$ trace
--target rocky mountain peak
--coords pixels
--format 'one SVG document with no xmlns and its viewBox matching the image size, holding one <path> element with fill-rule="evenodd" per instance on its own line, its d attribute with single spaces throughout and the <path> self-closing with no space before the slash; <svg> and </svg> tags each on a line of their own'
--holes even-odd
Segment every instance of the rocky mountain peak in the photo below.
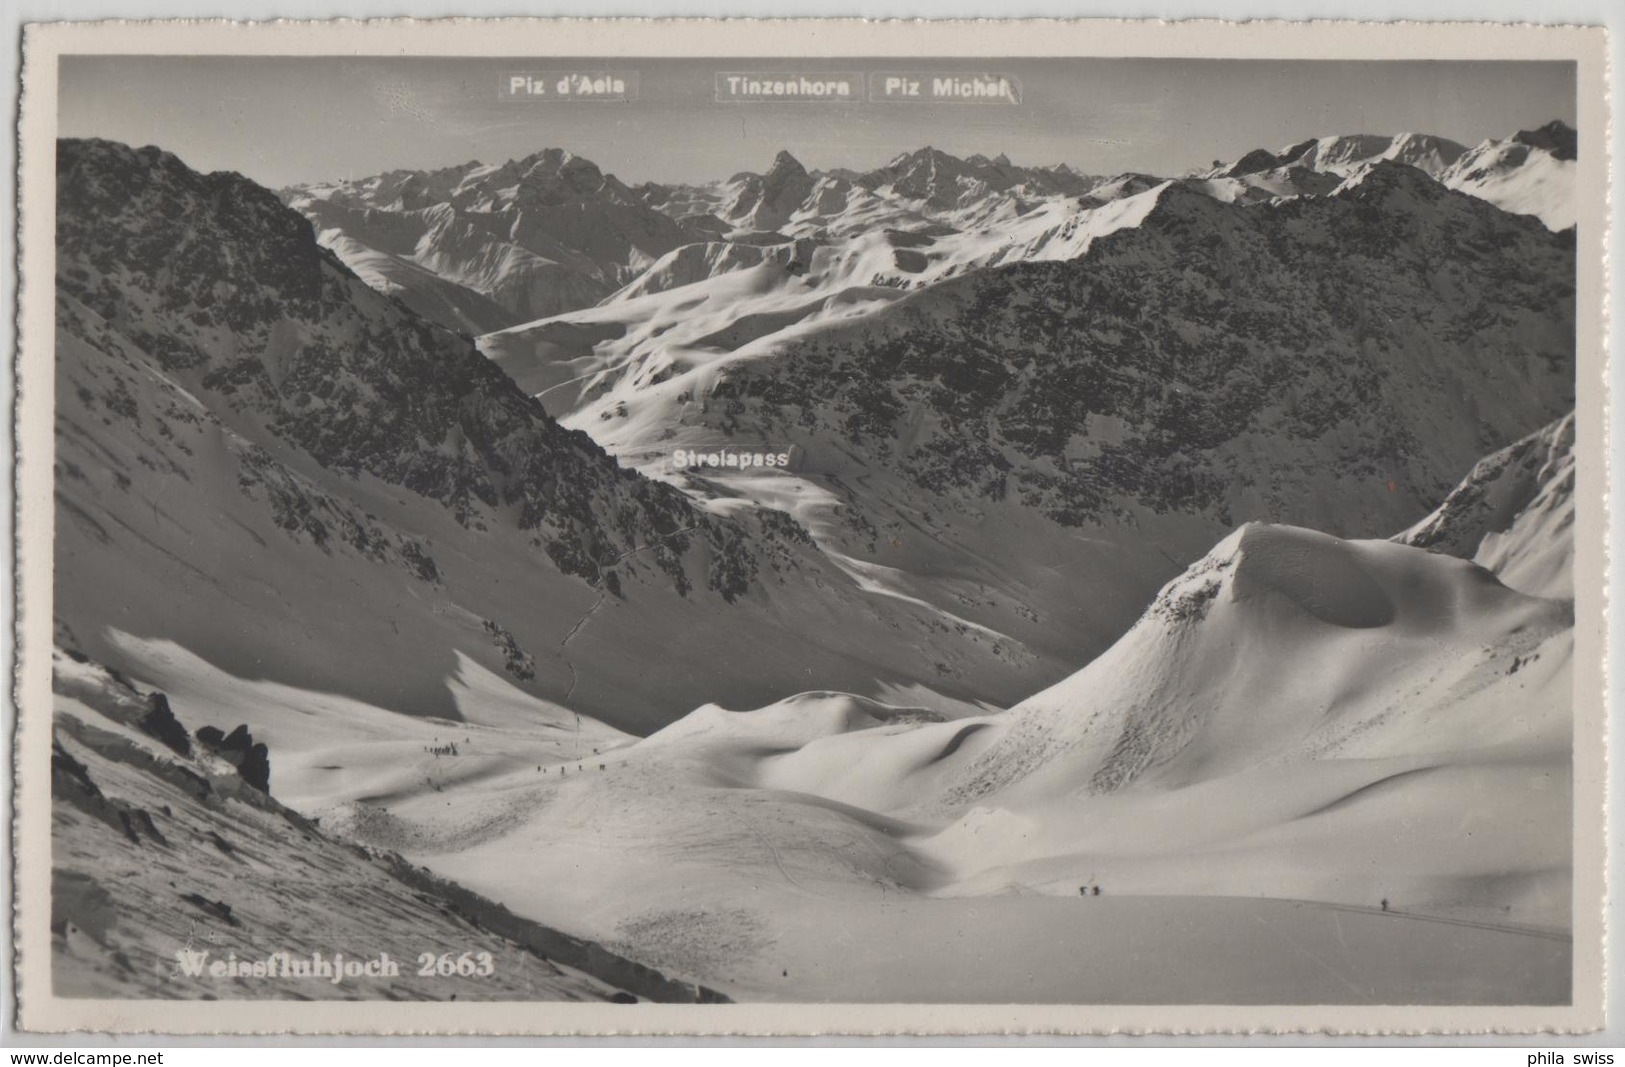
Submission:
<svg viewBox="0 0 1625 1067">
<path fill-rule="evenodd" d="M 593 196 L 605 188 L 605 176 L 599 167 L 590 160 L 559 149 L 548 149 L 527 159 L 520 180 L 521 186 L 539 189 L 555 189 L 562 193 L 583 197 Z"/>
<path fill-rule="evenodd" d="M 1559 160 L 1570 161 L 1577 159 L 1577 131 L 1560 120 L 1554 120 L 1534 130 L 1521 130 L 1511 138 L 1514 142 L 1545 150 Z"/>
<path fill-rule="evenodd" d="M 774 177 L 802 176 L 807 174 L 805 167 L 794 155 L 787 150 L 780 150 L 776 155 L 767 176 L 770 179 Z"/>
<path fill-rule="evenodd" d="M 239 174 L 198 174 L 167 153 L 95 141 L 64 140 L 58 144 L 59 292 L 143 347 L 187 388 L 234 413 L 239 431 L 300 449 L 322 467 L 350 476 L 368 475 L 443 504 L 463 525 L 478 526 L 500 513 L 535 533 L 535 542 L 561 571 L 595 582 L 612 561 L 639 545 L 659 544 L 648 556 L 681 588 L 688 585 L 680 558 L 695 537 L 720 524 L 696 512 L 677 490 L 626 474 L 584 434 L 563 429 L 466 341 L 376 294 L 318 244 L 309 221 Z M 69 318 L 91 335 L 101 329 L 77 315 Z"/>
</svg>

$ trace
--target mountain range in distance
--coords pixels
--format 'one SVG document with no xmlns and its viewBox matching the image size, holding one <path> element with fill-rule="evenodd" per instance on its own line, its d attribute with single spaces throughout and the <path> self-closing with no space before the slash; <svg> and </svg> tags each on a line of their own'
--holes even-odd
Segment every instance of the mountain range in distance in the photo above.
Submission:
<svg viewBox="0 0 1625 1067">
<path fill-rule="evenodd" d="M 780 152 L 765 173 L 744 172 L 704 185 L 669 185 L 651 181 L 631 188 L 588 161 L 556 148 L 498 165 L 472 163 L 430 171 L 393 171 L 362 179 L 288 187 L 279 195 L 311 219 L 326 244 L 368 282 L 409 302 L 417 311 L 464 333 L 476 334 L 599 303 L 679 247 L 714 242 L 763 247 L 799 237 L 822 241 L 853 237 L 878 228 L 974 230 L 1008 225 L 1057 199 L 1095 207 L 1147 189 L 1163 180 L 1147 174 L 1085 175 L 1066 165 L 1024 167 L 1003 156 L 958 158 L 930 147 L 903 153 L 872 171 L 810 171 L 789 152 Z M 1324 137 L 1278 150 L 1257 149 L 1232 163 L 1181 176 L 1219 199 L 1264 200 L 1287 196 L 1324 194 L 1362 168 L 1384 159 L 1414 165 L 1453 188 L 1476 194 L 1512 212 L 1537 215 L 1554 230 L 1573 226 L 1575 131 L 1559 122 L 1468 148 L 1443 138 L 1417 134 Z M 1016 238 L 1045 228 L 1028 226 L 1011 235 Z"/>
</svg>

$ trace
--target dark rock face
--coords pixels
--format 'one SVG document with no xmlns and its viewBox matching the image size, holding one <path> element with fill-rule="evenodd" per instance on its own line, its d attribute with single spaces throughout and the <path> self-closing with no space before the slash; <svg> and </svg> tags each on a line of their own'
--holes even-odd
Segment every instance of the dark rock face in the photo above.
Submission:
<svg viewBox="0 0 1625 1067">
<path fill-rule="evenodd" d="M 99 786 L 92 780 L 87 767 L 64 748 L 59 740 L 54 740 L 52 752 L 52 796 L 73 806 L 123 833 L 134 845 L 141 846 L 144 840 L 150 840 L 161 846 L 169 845 L 148 811 L 119 799 L 107 797 Z"/>
<path fill-rule="evenodd" d="M 222 901 L 208 899 L 197 893 L 177 894 L 181 899 L 214 918 L 223 922 L 232 927 L 237 927 L 241 925 L 240 921 L 234 917 L 232 906 Z"/>
<path fill-rule="evenodd" d="M 102 798 L 102 792 L 90 777 L 86 766 L 75 758 L 58 743 L 53 743 L 52 764 L 53 793 L 60 796 L 65 792 L 76 793 L 92 798 Z"/>
<path fill-rule="evenodd" d="M 173 751 L 183 756 L 191 755 L 190 739 L 185 728 L 175 717 L 170 707 L 166 694 L 154 691 L 150 701 L 151 709 L 141 723 L 142 730 L 160 741 Z"/>
<path fill-rule="evenodd" d="M 270 769 L 267 746 L 262 743 L 253 745 L 245 754 L 243 763 L 239 765 L 239 772 L 249 784 L 264 792 L 269 793 L 269 783 Z"/>
<path fill-rule="evenodd" d="M 300 448 L 327 469 L 352 477 L 367 474 L 440 502 L 465 525 L 479 530 L 498 509 L 512 516 L 560 571 L 596 583 L 607 564 L 638 550 L 628 569 L 650 562 L 681 592 L 691 588 L 682 557 L 697 545 L 737 537 L 730 524 L 692 508 L 681 492 L 624 471 L 583 433 L 563 429 L 464 339 L 415 316 L 367 287 L 316 243 L 310 223 L 269 192 L 234 174 L 198 175 L 168 153 L 96 141 L 63 140 L 58 145 L 58 277 L 60 325 L 98 348 L 112 345 L 102 334 L 114 330 L 137 342 L 187 387 L 269 437 Z M 591 181 L 592 174 L 566 166 L 555 184 Z M 306 515 L 289 513 L 290 526 L 304 527 Z M 374 540 L 363 530 L 345 539 Z"/>
<path fill-rule="evenodd" d="M 1574 247 L 1572 238 L 1443 187 L 1415 168 L 1384 162 L 1339 195 L 1258 206 L 1227 205 L 1178 184 L 1167 189 L 1141 225 L 1102 237 L 1076 262 L 1018 264 L 940 283 L 857 325 L 833 327 L 788 347 L 778 358 L 742 366 L 717 386 L 715 410 L 745 433 L 837 435 L 932 492 L 1021 502 L 1068 526 L 1134 522 L 1135 511 L 1205 516 L 1219 531 L 1251 518 L 1327 525 L 1348 536 L 1386 535 L 1430 509 L 1478 456 L 1549 421 L 1573 404 Z M 1328 519 L 1305 502 L 1335 498 L 1341 513 Z"/>
<path fill-rule="evenodd" d="M 98 943 L 105 945 L 111 932 L 117 927 L 118 908 L 116 899 L 102 884 L 88 874 L 53 868 L 51 894 L 51 931 L 63 936 L 71 926 L 83 931 Z"/>
<path fill-rule="evenodd" d="M 247 783 L 262 792 L 269 794 L 270 765 L 267 745 L 254 742 L 246 724 L 240 724 L 228 735 L 213 726 L 205 726 L 198 729 L 196 736 L 200 743 L 232 764 Z"/>
</svg>

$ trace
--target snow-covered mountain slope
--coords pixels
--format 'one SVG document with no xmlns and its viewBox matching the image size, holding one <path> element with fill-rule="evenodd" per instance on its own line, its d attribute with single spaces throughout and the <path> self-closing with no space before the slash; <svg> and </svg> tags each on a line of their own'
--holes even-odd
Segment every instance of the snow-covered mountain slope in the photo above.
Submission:
<svg viewBox="0 0 1625 1067">
<path fill-rule="evenodd" d="M 1509 212 L 1538 216 L 1552 230 L 1562 230 L 1576 225 L 1577 138 L 1574 130 L 1558 120 L 1534 130 L 1520 132 L 1507 139 L 1485 141 L 1462 156 L 1439 177 L 1446 185 L 1482 198 Z"/>
<path fill-rule="evenodd" d="M 1479 461 L 1436 510 L 1393 540 L 1473 560 L 1495 572 L 1507 585 L 1533 595 L 1567 598 L 1574 597 L 1572 571 L 1575 473 L 1573 413 Z"/>
<path fill-rule="evenodd" d="M 1475 459 L 1567 411 L 1573 399 L 1573 243 L 1567 237 L 1444 188 L 1414 168 L 1381 162 L 1331 196 L 1252 205 L 1221 203 L 1191 182 L 1171 183 L 1075 216 L 1070 257 L 978 269 L 883 302 L 862 288 L 830 300 L 815 285 L 853 271 L 839 248 L 816 248 L 804 276 L 777 258 L 696 283 L 482 338 L 482 349 L 572 424 L 652 475 L 671 478 L 670 450 L 774 442 L 797 449 L 794 494 L 784 480 L 691 474 L 673 479 L 722 508 L 759 490 L 774 494 L 851 573 L 1029 645 L 1099 652 L 1128 627 L 1158 587 L 1240 520 L 1292 521 L 1356 536 L 1384 536 L 1426 514 Z M 912 241 L 925 257 L 955 244 L 945 237 Z M 899 253 L 897 235 L 883 235 L 866 254 Z"/>
<path fill-rule="evenodd" d="M 1298 197 L 1326 196 L 1381 162 L 1409 165 L 1436 179 L 1466 151 L 1457 143 L 1430 135 L 1406 133 L 1397 135 L 1337 135 L 1310 139 L 1276 150 L 1258 148 L 1229 163 L 1214 162 L 1212 169 L 1197 169 L 1188 176 L 1187 186 L 1226 203 L 1258 203 Z"/>
<path fill-rule="evenodd" d="M 1213 176 L 1185 179 L 1186 186 L 1219 201 L 1227 203 L 1257 203 L 1302 196 L 1324 196 L 1334 191 L 1346 180 L 1338 174 L 1321 172 L 1296 165 L 1291 165 L 1272 169 L 1233 175 L 1221 173 Z"/>
<path fill-rule="evenodd" d="M 316 243 L 309 223 L 237 175 L 198 175 L 161 151 L 65 140 L 59 148 L 56 616 L 76 648 L 142 677 L 116 634 L 172 641 L 233 676 L 295 684 L 402 712 L 457 718 L 456 683 L 465 657 L 524 691 L 633 729 L 651 729 L 709 699 L 761 704 L 812 683 L 879 694 L 900 686 L 951 706 L 1016 699 L 1033 676 L 1058 677 L 1073 664 L 987 637 L 965 642 L 941 610 L 870 593 L 818 550 L 783 512 L 736 506 L 726 517 L 694 506 L 682 492 L 622 469 L 584 435 L 563 429 L 464 341 L 373 291 Z"/>
<path fill-rule="evenodd" d="M 348 268 L 375 290 L 396 298 L 420 316 L 466 335 L 473 336 L 500 329 L 512 323 L 514 315 L 478 292 L 444 278 L 407 257 L 370 248 L 339 230 L 324 232 L 321 240 Z"/>
<path fill-rule="evenodd" d="M 1412 166 L 1437 179 L 1466 152 L 1464 146 L 1442 137 L 1413 133 L 1403 133 L 1396 135 L 1335 135 L 1311 139 L 1274 151 L 1257 149 L 1231 164 L 1220 166 L 1206 176 L 1236 178 L 1294 167 L 1309 171 L 1346 177 L 1375 163 L 1385 161 Z"/>
<path fill-rule="evenodd" d="M 1348 542 L 1297 528 L 1247 525 L 1168 586 L 1130 634 L 1080 673 L 1000 714 L 948 721 L 926 709 L 814 691 L 747 713 L 708 705 L 644 740 L 593 757 L 434 794 L 390 799 L 390 819 L 352 822 L 435 870 L 474 870 L 476 888 L 541 921 L 563 922 L 676 973 L 749 998 L 887 1000 L 952 960 L 1044 927 L 1019 965 L 1054 980 L 1038 997 L 1114 996 L 1064 961 L 1080 953 L 1144 1001 L 1176 997 L 1168 975 L 1224 971 L 1237 999 L 1332 1002 L 1400 993 L 1408 1001 L 1565 997 L 1567 966 L 1571 632 L 1565 605 L 1514 593 L 1477 565 L 1390 542 Z M 992 964 L 925 987 L 949 999 L 1020 987 L 1020 977 Z M 1294 937 L 1225 948 L 1220 927 L 1291 922 Z M 1180 967 L 1145 951 L 1168 924 L 1180 928 Z M 591 873 L 568 881 L 539 880 L 517 854 Z M 475 837 L 447 832 L 477 811 L 502 830 Z M 1307 943 L 1339 979 L 1292 968 Z M 855 933 L 852 942 L 804 936 L 829 924 Z M 1432 946 L 1424 963 L 1401 947 L 1415 938 Z M 1280 985 L 1284 966 L 1299 987 Z"/>
<path fill-rule="evenodd" d="M 116 630 L 109 639 L 122 661 L 139 664 L 145 683 L 164 692 L 176 715 L 193 723 L 215 718 L 243 724 L 273 751 L 273 793 L 286 804 L 336 825 L 329 816 L 338 807 L 366 797 L 373 805 L 418 791 L 438 793 L 457 785 L 625 747 L 636 738 L 604 723 L 518 689 L 507 676 L 488 670 L 466 654 L 458 654 L 455 673 L 445 680 L 457 718 L 403 716 L 395 710 L 304 686 L 232 675 L 172 641 L 142 638 Z"/>
<path fill-rule="evenodd" d="M 506 325 L 593 304 L 628 281 L 657 257 L 702 235 L 649 207 L 639 195 L 589 161 L 555 148 L 497 166 L 474 163 L 433 172 L 399 171 L 351 182 L 293 187 L 281 193 L 289 204 L 312 220 L 322 241 L 365 277 L 366 252 L 383 253 L 423 268 L 448 286 L 465 289 L 502 309 Z M 422 296 L 411 306 L 442 324 L 467 331 L 463 315 L 447 312 L 441 301 Z M 376 265 L 394 285 L 414 294 L 435 292 L 437 288 L 400 267 L 387 271 Z"/>
<path fill-rule="evenodd" d="M 51 767 L 53 836 L 51 944 L 56 994 L 105 997 L 595 1001 L 717 999 L 714 994 L 680 983 L 595 945 L 517 917 L 497 904 L 422 872 L 389 853 L 359 848 L 246 783 L 234 768 L 192 736 L 198 725 L 232 727 L 231 721 L 201 722 L 76 653 L 55 653 L 55 721 Z M 235 960 L 248 968 L 279 952 L 308 966 L 317 953 L 330 965 L 336 954 L 363 962 L 389 957 L 399 973 L 345 978 L 213 977 L 184 969 Z M 480 975 L 420 975 L 423 954 L 489 958 Z"/>
<path fill-rule="evenodd" d="M 1566 604 L 1515 594 L 1476 565 L 1383 542 L 1345 542 L 1300 530 L 1250 525 L 1168 586 L 1134 631 L 1078 675 L 1018 705 L 965 742 L 963 776 L 941 796 L 952 804 L 974 806 L 921 850 L 922 857 L 957 868 L 982 867 L 962 888 L 982 892 L 1012 882 L 1062 887 L 1096 882 L 1115 892 L 1257 893 L 1368 905 L 1379 898 L 1397 908 L 1566 927 L 1569 901 L 1572 719 L 1572 620 Z"/>
<path fill-rule="evenodd" d="M 1569 712 L 1566 702 L 1524 708 L 1505 695 L 1499 709 L 1483 690 L 1499 685 L 1514 654 L 1527 655 L 1567 632 L 1572 620 L 1565 606 L 1515 593 L 1475 564 L 1383 542 L 1348 542 L 1296 528 L 1251 524 L 1234 534 L 1163 590 L 1134 631 L 1078 674 L 1016 706 L 966 765 L 967 778 L 949 792 L 952 799 L 971 803 L 993 795 L 1176 789 L 1283 760 L 1409 756 L 1511 745 L 1566 752 Z"/>
</svg>

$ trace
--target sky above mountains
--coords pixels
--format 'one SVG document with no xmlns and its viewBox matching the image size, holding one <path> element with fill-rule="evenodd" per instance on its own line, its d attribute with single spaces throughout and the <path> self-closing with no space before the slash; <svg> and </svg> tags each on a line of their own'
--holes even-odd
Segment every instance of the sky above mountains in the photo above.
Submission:
<svg viewBox="0 0 1625 1067">
<path fill-rule="evenodd" d="M 916 60 L 483 58 L 79 56 L 61 60 L 59 106 L 60 134 L 162 146 L 199 170 L 235 170 L 267 186 L 362 176 L 386 170 L 518 159 L 544 146 L 566 146 L 627 181 L 699 182 L 768 167 L 776 151 L 787 147 L 810 168 L 874 168 L 904 149 L 930 144 L 957 155 L 1006 153 L 1019 164 L 1069 164 L 1088 173 L 1146 172 L 1168 174 L 1329 133 L 1429 132 L 1469 144 L 1559 119 L 1576 122 L 1575 69 L 1562 62 L 1390 61 L 1386 62 L 1035 58 Z M 1014 75 L 1023 87 L 1021 104 L 834 102 L 717 103 L 713 84 L 717 71 L 988 73 Z M 639 98 L 630 103 L 503 100 L 499 88 L 513 71 L 605 70 L 636 70 Z"/>
</svg>

